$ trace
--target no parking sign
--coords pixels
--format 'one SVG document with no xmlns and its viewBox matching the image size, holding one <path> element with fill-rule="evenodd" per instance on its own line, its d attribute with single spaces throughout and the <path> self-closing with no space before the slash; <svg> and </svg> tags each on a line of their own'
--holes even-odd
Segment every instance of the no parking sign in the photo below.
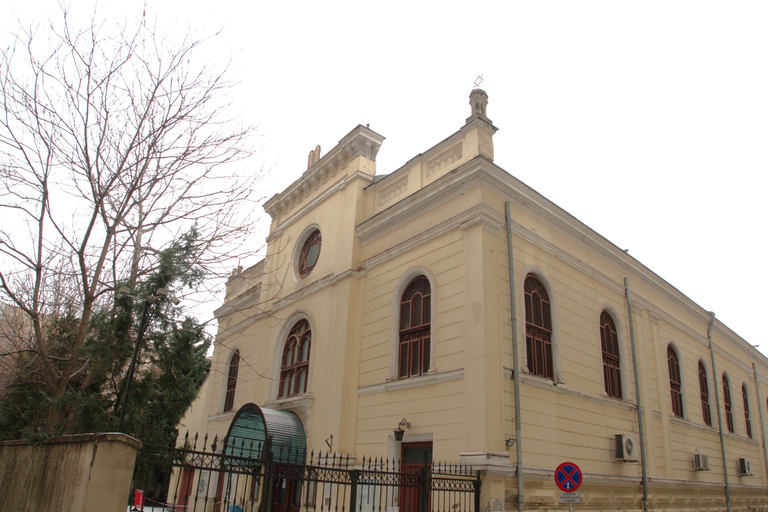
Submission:
<svg viewBox="0 0 768 512">
<path fill-rule="evenodd" d="M 555 471 L 554 476 L 555 483 L 560 490 L 566 492 L 574 492 L 579 488 L 582 482 L 582 474 L 580 468 L 575 463 L 569 462 L 564 462 L 559 465 Z"/>
</svg>

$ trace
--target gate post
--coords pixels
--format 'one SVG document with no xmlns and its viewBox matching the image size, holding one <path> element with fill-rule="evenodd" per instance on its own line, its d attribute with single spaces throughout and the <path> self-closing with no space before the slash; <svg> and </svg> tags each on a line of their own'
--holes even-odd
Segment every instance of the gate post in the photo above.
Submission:
<svg viewBox="0 0 768 512">
<path fill-rule="evenodd" d="M 357 486 L 359 478 L 360 470 L 352 470 L 350 475 L 351 479 L 350 494 L 350 506 L 349 508 L 350 512 L 356 512 L 357 506 Z"/>
<path fill-rule="evenodd" d="M 481 484 L 480 473 L 478 470 L 477 474 L 476 479 L 474 483 L 474 512 L 480 512 L 480 496 Z"/>
<path fill-rule="evenodd" d="M 419 505 L 418 512 L 429 512 L 430 493 L 431 485 L 431 469 L 429 465 L 425 465 L 420 469 L 419 488 Z"/>
<path fill-rule="evenodd" d="M 272 504 L 272 498 L 274 482 L 274 469 L 272 447 L 272 436 L 268 436 L 264 445 L 262 458 L 264 462 L 265 471 L 264 476 L 264 488 L 262 494 L 262 500 L 259 507 L 259 512 L 271 512 Z"/>
</svg>

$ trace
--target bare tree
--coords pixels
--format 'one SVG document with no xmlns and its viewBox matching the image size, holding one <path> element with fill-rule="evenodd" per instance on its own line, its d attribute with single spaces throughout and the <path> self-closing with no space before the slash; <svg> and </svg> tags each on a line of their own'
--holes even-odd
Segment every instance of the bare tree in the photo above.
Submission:
<svg viewBox="0 0 768 512">
<path fill-rule="evenodd" d="M 90 321 L 95 309 L 111 305 L 116 285 L 131 285 L 155 269 L 157 253 L 194 224 L 204 247 L 202 265 L 211 271 L 250 230 L 247 205 L 253 190 L 254 176 L 238 177 L 222 167 L 250 156 L 248 144 L 252 129 L 227 116 L 227 95 L 233 85 L 225 79 L 224 71 L 197 65 L 192 56 L 205 41 L 188 37 L 173 45 L 142 15 L 135 23 L 109 24 L 94 14 L 85 29 L 78 29 L 65 8 L 61 20 L 41 29 L 21 29 L 0 52 L 0 189 L 0 299 L 16 306 L 29 318 L 32 346 L 44 365 L 47 385 L 53 398 L 71 392 L 90 386 L 90 360 L 78 350 L 89 337 Z M 65 361 L 55 365 L 48 344 L 45 319 L 65 314 L 78 318 L 75 338 Z M 62 421 L 68 411 L 52 411 L 48 422 Z"/>
</svg>

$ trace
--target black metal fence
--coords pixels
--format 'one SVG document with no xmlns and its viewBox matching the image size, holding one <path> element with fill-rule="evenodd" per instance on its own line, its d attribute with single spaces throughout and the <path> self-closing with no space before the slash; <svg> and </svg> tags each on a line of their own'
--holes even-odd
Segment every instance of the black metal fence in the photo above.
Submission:
<svg viewBox="0 0 768 512">
<path fill-rule="evenodd" d="M 262 444 L 242 441 L 228 447 L 226 438 L 221 444 L 217 437 L 210 444 L 207 436 L 190 438 L 187 434 L 183 447 L 146 446 L 138 453 L 131 502 L 132 507 L 141 510 L 141 501 L 146 511 L 164 510 L 182 512 L 463 512 L 479 512 L 480 476 L 469 467 L 454 463 L 402 463 L 398 460 L 364 458 L 359 462 L 348 457 L 328 453 L 320 454 L 282 450 L 273 451 L 269 440 Z"/>
</svg>

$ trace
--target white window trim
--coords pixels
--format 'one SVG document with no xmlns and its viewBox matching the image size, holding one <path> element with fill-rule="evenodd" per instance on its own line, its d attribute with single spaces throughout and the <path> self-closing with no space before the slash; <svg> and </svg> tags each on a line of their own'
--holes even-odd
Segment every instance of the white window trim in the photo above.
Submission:
<svg viewBox="0 0 768 512">
<path fill-rule="evenodd" d="M 291 259 L 291 275 L 296 283 L 307 283 L 310 278 L 311 274 L 315 272 L 317 266 L 320 262 L 320 258 L 322 254 L 322 240 L 323 232 L 318 225 L 313 223 L 305 228 L 297 240 L 297 242 L 294 247 Z M 315 230 L 320 231 L 321 241 L 321 248 L 317 263 L 306 277 L 302 278 L 299 272 L 299 260 L 304 244 L 310 236 Z"/>
<path fill-rule="evenodd" d="M 223 380 L 219 410 L 219 414 L 225 414 L 234 413 L 238 410 L 236 406 L 237 400 L 237 391 L 241 375 L 243 354 L 242 349 L 238 346 L 233 347 L 225 347 L 230 350 L 230 354 L 227 356 Z M 240 362 L 238 366 L 238 375 L 235 386 L 235 394 L 233 402 L 233 409 L 226 411 L 224 410 L 226 399 L 230 368 L 231 362 L 236 352 L 240 354 Z"/>
<path fill-rule="evenodd" d="M 390 361 L 389 375 L 386 382 L 400 380 L 398 375 L 399 361 L 399 347 L 400 343 L 399 328 L 400 303 L 404 292 L 413 279 L 422 275 L 428 279 L 430 286 L 430 367 L 425 375 L 434 375 L 436 371 L 436 309 L 437 286 L 434 275 L 427 267 L 419 266 L 410 269 L 401 277 L 394 292 L 392 301 L 391 324 Z"/>
<path fill-rule="evenodd" d="M 311 388 L 316 346 L 317 338 L 316 324 L 310 315 L 306 310 L 297 310 L 289 316 L 283 325 L 277 338 L 273 356 L 273 362 L 272 383 L 270 393 L 271 401 L 281 402 L 283 401 L 294 400 L 298 397 L 311 395 Z M 306 320 L 309 324 L 312 335 L 309 358 L 309 365 L 307 379 L 307 392 L 303 394 L 287 397 L 278 397 L 280 385 L 280 377 L 282 370 L 282 358 L 284 347 L 291 329 L 301 320 Z"/>
<path fill-rule="evenodd" d="M 614 400 L 629 400 L 629 389 L 627 386 L 627 375 L 628 371 L 625 358 L 625 345 L 623 325 L 617 312 L 612 305 L 606 303 L 601 305 L 597 312 L 595 322 L 596 327 L 599 369 L 601 384 L 601 395 Z M 606 391 L 605 379 L 603 368 L 603 357 L 601 333 L 601 315 L 604 310 L 611 316 L 617 331 L 619 350 L 620 381 L 622 393 L 622 398 L 609 397 Z"/>
<path fill-rule="evenodd" d="M 522 345 L 520 351 L 523 355 L 521 363 L 521 371 L 528 374 L 528 359 L 526 337 L 526 325 L 525 294 L 524 290 L 525 284 L 525 280 L 529 274 L 533 274 L 542 284 L 545 288 L 549 296 L 552 328 L 552 339 L 551 339 L 553 363 L 553 384 L 565 384 L 565 379 L 561 370 L 560 359 L 559 327 L 558 320 L 559 316 L 556 296 L 553 286 L 542 269 L 535 265 L 528 265 L 521 270 L 520 274 L 516 277 L 518 298 L 517 299 L 520 306 L 518 309 L 522 314 L 518 323 L 521 331 L 519 338 Z"/>
</svg>

